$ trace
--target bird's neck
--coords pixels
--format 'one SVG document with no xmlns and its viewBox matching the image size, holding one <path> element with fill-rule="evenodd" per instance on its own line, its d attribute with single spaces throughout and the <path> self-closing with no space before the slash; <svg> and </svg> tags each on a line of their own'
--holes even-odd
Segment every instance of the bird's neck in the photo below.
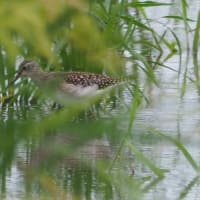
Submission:
<svg viewBox="0 0 200 200">
<path fill-rule="evenodd" d="M 33 82 L 37 85 L 41 85 L 43 82 L 43 81 L 47 75 L 47 72 L 41 71 L 37 71 L 39 72 L 35 72 L 30 75 L 29 76 Z"/>
<path fill-rule="evenodd" d="M 52 84 L 53 82 L 53 84 L 58 81 L 59 81 L 61 77 L 64 77 L 64 73 L 56 72 L 49 72 L 39 71 L 41 72 L 36 72 L 33 74 L 32 74 L 29 76 L 34 83 L 39 86 L 44 86 L 48 84 Z"/>
</svg>

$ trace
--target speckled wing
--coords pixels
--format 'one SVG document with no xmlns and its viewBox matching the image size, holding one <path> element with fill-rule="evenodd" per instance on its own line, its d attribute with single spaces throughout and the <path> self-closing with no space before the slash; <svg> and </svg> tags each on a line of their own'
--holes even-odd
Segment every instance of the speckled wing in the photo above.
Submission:
<svg viewBox="0 0 200 200">
<path fill-rule="evenodd" d="M 111 78 L 111 77 L 99 74 L 90 73 L 86 72 L 67 72 L 66 75 L 65 79 L 67 83 L 77 85 L 81 85 L 79 86 L 85 87 L 90 86 L 97 85 L 99 89 L 102 89 L 115 84 L 121 81 L 119 79 Z"/>
</svg>

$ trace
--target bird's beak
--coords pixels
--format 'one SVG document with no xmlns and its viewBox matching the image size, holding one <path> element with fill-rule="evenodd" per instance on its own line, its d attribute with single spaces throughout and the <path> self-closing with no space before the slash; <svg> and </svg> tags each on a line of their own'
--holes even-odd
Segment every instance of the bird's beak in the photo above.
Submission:
<svg viewBox="0 0 200 200">
<path fill-rule="evenodd" d="M 13 80 L 9 83 L 8 84 L 7 88 L 8 87 L 10 87 L 13 83 L 14 85 L 15 81 L 19 79 L 21 75 L 23 70 L 20 70 L 16 75 Z"/>
</svg>

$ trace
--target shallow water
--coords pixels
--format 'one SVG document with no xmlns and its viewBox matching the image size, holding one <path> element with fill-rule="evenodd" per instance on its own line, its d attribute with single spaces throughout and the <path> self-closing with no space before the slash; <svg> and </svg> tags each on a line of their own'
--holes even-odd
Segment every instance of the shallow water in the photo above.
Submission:
<svg viewBox="0 0 200 200">
<path fill-rule="evenodd" d="M 135 127 L 138 132 L 145 134 L 150 127 L 158 130 L 180 140 L 185 146 L 196 162 L 200 163 L 200 150 L 199 146 L 200 142 L 200 124 L 199 126 L 200 117 L 199 113 L 200 107 L 200 97 L 194 85 L 189 80 L 188 82 L 186 92 L 183 98 L 181 96 L 182 76 L 178 79 L 175 72 L 174 72 L 167 69 L 158 71 L 161 82 L 160 88 L 154 88 L 149 91 L 151 102 L 149 106 L 143 109 L 138 115 Z M 150 191 L 145 195 L 145 199 L 199 199 L 200 187 L 199 188 L 198 174 L 180 151 L 172 144 L 170 142 L 156 141 L 152 139 L 148 143 L 145 139 L 143 144 L 138 142 L 138 146 L 152 159 L 154 163 L 161 168 L 169 170 L 165 175 L 164 179 L 160 180 Z M 195 18 L 198 10 L 197 1 L 190 1 L 189 17 Z M 178 58 L 174 57 L 165 64 L 175 69 L 178 69 Z M 139 172 L 140 176 L 147 176 L 151 174 L 151 170 L 139 168 Z M 194 71 L 190 70 L 194 67 L 191 60 L 186 60 L 183 64 L 187 61 L 190 74 L 191 78 Z M 167 24 L 175 30 L 180 32 L 182 28 L 178 25 Z M 163 10 L 163 12 L 158 12 L 153 14 L 155 18 L 160 16 L 167 12 L 167 10 Z M 179 37 L 184 39 L 184 35 L 180 33 Z M 162 29 L 159 25 L 158 26 L 158 31 Z M 186 59 L 186 54 L 182 58 Z M 191 26 L 195 25 L 193 22 Z"/>
<path fill-rule="evenodd" d="M 152 96 L 155 100 L 150 107 L 142 110 L 138 115 L 136 127 L 139 133 L 144 133 L 151 127 L 180 140 L 185 146 L 198 164 L 200 161 L 200 150 L 199 145 L 200 141 L 199 128 L 199 122 L 200 118 L 199 111 L 200 106 L 199 101 L 199 97 L 195 89 L 191 87 L 190 91 L 188 91 L 183 99 L 180 98 L 180 92 L 178 84 L 174 84 L 167 88 L 163 87 L 158 93 L 159 94 Z M 161 141 L 150 142 L 149 145 L 144 139 L 144 144 L 138 144 L 148 156 L 150 158 L 161 168 L 169 170 L 164 179 L 160 181 L 156 186 L 150 190 L 145 199 L 159 199 L 165 197 L 165 199 L 177 199 L 186 189 L 196 177 L 198 175 L 183 155 L 173 144 Z M 198 194 L 200 190 L 198 183 L 197 183 L 192 186 L 185 199 L 198 199 Z M 145 174 L 140 169 L 140 176 Z M 146 170 L 145 175 L 152 174 Z M 144 123 L 146 128 L 144 130 Z"/>
<path fill-rule="evenodd" d="M 185 95 L 181 99 L 182 76 L 179 80 L 176 73 L 167 69 L 162 69 L 157 71 L 158 77 L 160 77 L 160 83 L 159 87 L 153 86 L 148 89 L 147 94 L 150 100 L 150 104 L 145 104 L 138 113 L 136 119 L 133 130 L 132 141 L 139 149 L 159 167 L 168 170 L 165 174 L 164 178 L 160 180 L 149 189 L 145 194 L 144 199 L 148 200 L 153 199 L 181 199 L 184 195 L 185 199 L 191 200 L 199 199 L 200 188 L 197 179 L 197 174 L 181 152 L 172 144 L 161 139 L 156 139 L 155 134 L 149 134 L 150 127 L 156 129 L 164 133 L 180 140 L 185 146 L 197 163 L 200 163 L 200 127 L 199 122 L 200 98 L 193 84 L 189 82 L 187 88 Z M 94 138 L 87 143 L 77 148 L 75 152 L 68 154 L 61 162 L 57 163 L 56 169 L 51 169 L 54 177 L 66 193 L 63 199 L 70 199 L 75 198 L 71 192 L 72 188 L 76 188 L 74 192 L 80 195 L 79 199 L 120 199 L 117 194 L 115 186 L 108 186 L 106 181 L 99 178 L 95 169 L 99 161 L 104 160 L 110 162 L 113 158 L 119 145 L 119 139 L 115 142 L 107 136 L 106 128 L 100 131 L 98 138 Z M 5 162 L 10 165 L 5 167 L 7 169 L 0 180 L 1 192 L 7 199 L 22 199 L 30 196 L 34 199 L 39 198 L 41 191 L 40 186 L 35 183 L 31 184 L 27 181 L 24 167 L 36 168 L 41 166 L 41 164 L 48 168 L 48 164 L 43 161 L 50 157 L 57 156 L 56 152 L 51 151 L 51 148 L 56 149 L 61 146 L 68 148 L 72 143 L 77 142 L 76 128 L 70 128 L 63 132 L 50 133 L 45 138 L 25 138 L 21 142 L 16 141 L 16 147 L 8 153 L 10 161 Z M 1 120 L 6 121 L 11 119 L 18 121 L 17 124 L 25 123 L 28 120 L 38 121 L 54 112 L 56 112 L 43 104 L 43 107 L 32 106 L 8 108 L 1 112 Z M 134 163 L 134 169 L 135 177 L 139 179 L 143 179 L 147 177 L 151 177 L 144 185 L 150 185 L 156 179 L 151 170 L 145 167 L 140 163 L 135 163 L 134 158 L 127 156 L 130 166 Z M 154 12 L 155 8 L 151 8 L 148 12 L 149 16 L 161 20 L 164 24 L 167 19 L 160 19 L 161 16 L 168 15 L 171 11 L 166 8 L 159 12 Z M 195 19 L 199 5 L 197 1 L 190 1 L 189 16 Z M 75 123 L 80 126 L 78 130 L 84 130 L 84 122 L 89 120 L 89 124 L 93 127 L 99 128 L 96 124 L 90 121 L 90 115 L 85 121 L 85 116 Z M 178 69 L 178 56 L 172 59 L 165 64 L 174 69 Z M 56 191 L 56 186 L 49 180 L 49 185 L 45 182 L 46 180 L 41 172 L 42 185 L 52 188 Z M 121 112 L 114 108 L 113 110 L 106 113 L 101 111 L 100 116 L 105 119 L 109 117 L 108 113 L 113 114 Z M 126 90 L 123 94 L 127 103 L 131 102 L 131 97 Z M 174 28 L 181 32 L 182 27 L 178 24 L 167 24 L 172 28 Z M 162 32 L 162 24 L 156 23 L 157 30 Z M 121 165 L 116 165 L 114 171 L 119 169 Z M 193 67 L 191 61 L 189 61 L 189 69 Z M 13 129 L 15 133 L 16 123 L 13 123 Z M 1 155 L 1 162 L 4 161 L 3 155 Z M 113 126 L 117 124 L 111 124 L 107 127 Z M 121 123 L 126 123 L 126 118 Z M 17 140 L 14 136 L 10 138 Z M 130 167 L 128 173 L 133 169 Z M 96 117 L 91 116 L 92 120 Z M 180 37 L 185 37 L 180 34 Z"/>
<path fill-rule="evenodd" d="M 156 135 L 148 133 L 151 127 L 180 140 L 198 163 L 200 162 L 200 153 L 199 142 L 200 144 L 199 125 L 200 118 L 199 111 L 200 107 L 199 100 L 199 96 L 195 88 L 192 84 L 188 84 L 188 89 L 184 97 L 181 98 L 179 82 L 174 78 L 174 74 L 166 71 L 162 77 L 168 77 L 158 88 L 154 86 L 149 90 L 150 104 L 144 105 L 137 115 L 133 131 L 133 143 L 151 160 L 160 168 L 168 170 L 163 179 L 159 180 L 145 195 L 145 199 L 177 199 L 186 192 L 186 199 L 198 199 L 200 188 L 196 180 L 198 175 L 180 151 L 172 144 L 161 139 L 156 139 Z M 65 189 L 70 191 L 76 178 L 79 183 L 81 188 L 78 192 L 82 198 L 96 199 L 107 198 L 106 189 L 104 188 L 105 182 L 98 179 L 97 172 L 94 171 L 98 161 L 107 159 L 108 163 L 113 157 L 119 144 L 119 140 L 113 145 L 112 140 L 108 138 L 107 134 L 103 134 L 99 139 L 95 139 L 78 148 L 74 153 L 67 156 L 57 167 L 54 171 L 56 179 Z M 12 163 L 9 172 L 6 172 L 5 187 L 6 199 L 17 199 L 26 198 L 27 189 L 23 167 L 26 166 L 34 168 L 40 167 L 41 163 L 45 165 L 44 159 L 58 155 L 51 150 L 63 145 L 69 145 L 77 140 L 75 133 L 76 129 L 70 129 L 63 133 L 59 132 L 45 136 L 45 140 L 40 141 L 40 138 L 36 139 L 34 145 L 34 140 L 27 140 L 17 143 L 15 157 L 12 158 Z M 28 119 L 40 120 L 41 117 L 47 116 L 55 111 L 50 109 L 33 107 L 28 106 L 23 109 L 19 110 L 15 107 L 15 115 L 12 115 L 14 120 L 24 121 L 24 115 Z M 129 164 L 134 163 L 134 169 L 129 166 L 129 171 L 134 170 L 135 175 L 138 179 L 142 179 L 146 177 L 151 177 L 149 181 L 146 181 L 144 185 L 151 184 L 154 180 L 152 171 L 140 163 L 135 163 L 132 157 L 129 157 Z M 38 189 L 31 186 L 31 194 L 32 198 L 39 198 Z M 83 166 L 82 159 L 88 164 L 93 167 L 89 169 L 87 166 Z M 4 111 L 4 120 L 8 120 L 8 112 Z M 110 199 L 118 199 L 113 192 Z M 86 184 L 92 190 L 87 193 L 88 187 L 82 188 Z M 89 127 L 80 126 L 79 131 Z M 72 199 L 73 195 L 69 193 L 68 199 Z M 75 123 L 84 123 L 84 119 Z M 118 170 L 118 164 L 113 170 Z M 117 109 L 112 112 L 117 114 Z M 124 93 L 127 98 L 128 93 Z M 102 115 L 105 119 L 107 115 Z M 38 112 L 34 112 L 36 108 Z"/>
</svg>

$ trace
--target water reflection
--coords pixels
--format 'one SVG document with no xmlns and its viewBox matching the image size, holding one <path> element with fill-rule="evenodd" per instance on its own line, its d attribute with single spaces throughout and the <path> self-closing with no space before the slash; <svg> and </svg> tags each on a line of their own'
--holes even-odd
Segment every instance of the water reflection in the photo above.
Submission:
<svg viewBox="0 0 200 200">
<path fill-rule="evenodd" d="M 29 164 L 31 168 L 36 168 L 36 167 L 40 168 L 40 165 L 47 165 L 45 164 L 46 162 L 48 167 L 48 162 L 51 162 L 52 157 L 54 159 L 58 157 L 60 157 L 59 161 L 63 165 L 65 165 L 70 168 L 76 165 L 79 165 L 84 163 L 86 164 L 89 162 L 93 162 L 97 159 L 108 159 L 112 157 L 112 148 L 109 143 L 108 140 L 101 138 L 103 139 L 94 139 L 83 144 L 83 145 L 79 146 L 82 142 L 83 139 L 73 133 L 69 133 L 65 132 L 66 133 L 55 134 L 55 133 L 50 136 L 46 137 L 45 137 L 44 141 L 40 143 L 36 150 L 31 153 L 31 158 Z M 73 146 L 78 146 L 78 148 L 73 149 Z M 63 154 L 63 156 L 61 155 L 59 154 Z"/>
<path fill-rule="evenodd" d="M 30 152 L 29 152 L 27 164 L 21 169 L 26 168 L 27 176 L 25 180 L 29 186 L 29 193 L 34 195 L 36 186 L 41 189 L 37 197 L 43 196 L 45 191 L 48 190 L 48 196 L 58 198 L 70 199 L 79 198 L 83 198 L 90 199 L 92 195 L 98 196 L 99 194 L 103 197 L 109 195 L 112 199 L 112 188 L 106 180 L 106 178 L 98 177 L 98 162 L 105 160 L 105 158 L 108 162 L 112 155 L 112 150 L 110 145 L 106 139 L 95 139 L 80 146 L 81 141 L 82 139 L 71 133 L 64 132 L 50 135 L 46 137 Z M 23 174 L 24 170 L 19 170 L 24 163 L 19 163 L 18 166 L 19 171 Z M 73 147 L 78 145 L 78 148 Z"/>
<path fill-rule="evenodd" d="M 183 98 L 181 98 L 180 87 L 178 81 L 171 76 L 167 81 L 173 83 L 168 85 L 162 84 L 160 88 L 156 88 L 152 96 L 152 103 L 146 108 L 141 111 L 138 115 L 136 127 L 137 132 L 139 132 L 137 136 L 137 142 L 140 147 L 148 158 L 149 158 L 161 168 L 169 170 L 164 179 L 160 181 L 157 185 L 151 188 L 146 195 L 145 199 L 157 199 L 165 197 L 167 199 L 179 199 L 183 198 L 190 199 L 196 199 L 199 193 L 198 180 L 198 174 L 187 160 L 183 154 L 178 148 L 171 143 L 167 142 L 153 134 L 150 134 L 148 130 L 152 127 L 163 132 L 164 133 L 178 139 L 179 141 L 183 143 L 196 162 L 199 163 L 200 159 L 199 155 L 200 151 L 199 146 L 200 139 L 199 134 L 199 123 L 200 119 L 199 112 L 200 107 L 199 100 L 199 96 L 194 86 L 188 84 L 189 89 Z M 141 165 L 135 168 L 138 169 L 139 176 L 151 175 L 153 173 L 147 168 L 143 169 Z"/>
<path fill-rule="evenodd" d="M 167 171 L 162 179 L 158 179 L 147 166 L 134 160 L 134 155 L 126 151 L 115 166 L 112 172 L 113 176 L 112 185 L 107 174 L 101 174 L 110 164 L 118 148 L 128 122 L 128 105 L 132 102 L 132 98 L 127 91 L 120 92 L 119 99 L 111 101 L 106 99 L 95 106 L 91 107 L 87 112 L 83 112 L 71 122 L 67 121 L 63 129 L 50 131 L 41 134 L 35 130 L 41 121 L 59 111 L 47 103 L 42 103 L 38 106 L 30 105 L 23 106 L 17 105 L 10 107 L 6 105 L 0 111 L 1 125 L 0 156 L 1 178 L 0 183 L 1 189 L 0 196 L 9 199 L 39 199 L 43 194 L 45 198 L 62 199 L 122 199 L 121 190 L 126 194 L 126 187 L 130 186 L 129 194 L 134 188 L 133 195 L 137 196 L 134 192 L 140 189 L 129 172 L 133 170 L 132 163 L 134 163 L 136 182 L 140 182 L 144 191 L 145 199 L 198 199 L 200 190 L 198 185 L 199 179 L 198 174 L 180 151 L 171 143 L 166 141 L 149 131 L 152 127 L 181 141 L 198 164 L 200 160 L 199 113 L 200 108 L 199 97 L 194 86 L 189 82 L 185 96 L 181 99 L 182 76 L 178 79 L 176 73 L 166 68 L 157 71 L 157 77 L 159 77 L 160 87 L 148 86 L 146 92 L 149 99 L 149 104 L 145 104 L 138 114 L 132 132 L 132 142 L 157 166 Z M 176 12 L 177 7 L 170 7 L 170 11 L 166 7 L 160 12 L 154 12 L 154 8 L 150 8 L 148 12 L 149 17 L 158 18 L 162 23 L 155 23 L 156 31 L 162 33 L 163 30 L 161 24 L 166 24 L 167 20 L 161 16 Z M 191 9 L 188 10 L 191 18 L 196 19 L 197 1 L 190 1 Z M 177 71 L 179 58 L 175 56 L 166 64 Z M 166 25 L 181 33 L 183 28 L 177 23 Z M 120 115 L 120 120 L 108 120 L 116 114 Z M 191 61 L 187 61 L 190 72 L 193 67 Z M 34 130 L 31 134 L 26 130 L 31 125 Z M 185 39 L 184 34 L 179 34 L 181 41 Z M 121 167 L 120 160 L 124 159 Z M 183 60 L 187 57 L 183 54 Z M 133 199 L 132 197 L 126 199 Z"/>
<path fill-rule="evenodd" d="M 100 102 L 97 106 L 91 108 L 85 112 L 80 113 L 78 117 L 65 120 L 65 124 L 63 128 L 58 128 L 39 133 L 41 129 L 37 129 L 41 121 L 52 117 L 56 117 L 58 113 L 67 113 L 68 108 L 58 109 L 54 109 L 50 106 L 20 106 L 2 107 L 1 136 L 1 184 L 1 197 L 23 199 L 30 198 L 39 198 L 43 196 L 48 199 L 49 197 L 74 199 L 75 198 L 81 198 L 92 199 L 94 195 L 99 198 L 107 198 L 111 199 L 116 195 L 113 186 L 106 175 L 98 175 L 107 172 L 120 141 L 123 136 L 118 128 L 119 123 L 117 119 L 110 118 L 113 109 L 112 105 L 103 111 L 102 108 L 104 102 Z"/>
<path fill-rule="evenodd" d="M 60 130 L 54 130 L 41 135 L 36 132 L 30 134 L 23 129 L 31 123 L 33 127 L 38 125 L 40 121 L 60 111 L 44 104 L 40 107 L 29 106 L 19 107 L 3 107 L 2 112 L 1 149 L 1 165 L 2 169 L 1 182 L 1 194 L 5 194 L 7 198 L 24 198 L 29 197 L 36 199 L 43 195 L 47 198 L 51 197 L 55 198 L 58 197 L 66 199 L 81 198 L 90 199 L 94 198 L 101 199 L 120 199 L 117 195 L 117 185 L 111 183 L 106 175 L 102 175 L 101 166 L 106 172 L 116 153 L 124 133 L 123 127 L 127 127 L 127 122 L 128 116 L 124 115 L 124 110 L 117 109 L 107 106 L 105 110 L 102 102 L 96 107 L 92 107 L 86 112 L 81 113 L 77 118 L 67 122 L 66 126 Z M 170 79 L 169 73 L 166 79 L 172 83 L 168 84 L 163 83 L 160 87 L 150 87 L 148 91 L 149 100 L 149 104 L 138 113 L 133 131 L 132 142 L 137 145 L 142 152 L 159 167 L 167 170 L 163 179 L 157 179 L 151 170 L 146 166 L 134 160 L 134 156 L 127 151 L 123 155 L 125 160 L 122 167 L 118 162 L 112 172 L 115 176 L 117 182 L 118 176 L 114 173 L 122 170 L 123 178 L 127 177 L 131 177 L 131 183 L 135 184 L 134 179 L 130 174 L 134 169 L 137 182 L 143 181 L 143 188 L 145 192 L 145 199 L 154 199 L 162 197 L 176 199 L 184 197 L 195 199 L 195 196 L 199 193 L 197 173 L 176 146 L 149 132 L 149 128 L 152 127 L 172 136 L 179 139 L 184 144 L 195 160 L 199 161 L 199 144 L 200 140 L 199 135 L 199 97 L 194 87 L 191 85 L 184 98 L 180 98 L 180 88 L 176 79 Z M 122 112 L 119 120 L 109 120 L 111 116 L 119 113 Z M 122 96 L 126 97 L 126 103 L 131 102 L 131 98 L 125 90 Z M 126 162 L 128 168 L 123 168 Z M 7 151 L 5 146 L 11 148 Z M 115 105 L 119 103 L 116 100 Z"/>
</svg>

